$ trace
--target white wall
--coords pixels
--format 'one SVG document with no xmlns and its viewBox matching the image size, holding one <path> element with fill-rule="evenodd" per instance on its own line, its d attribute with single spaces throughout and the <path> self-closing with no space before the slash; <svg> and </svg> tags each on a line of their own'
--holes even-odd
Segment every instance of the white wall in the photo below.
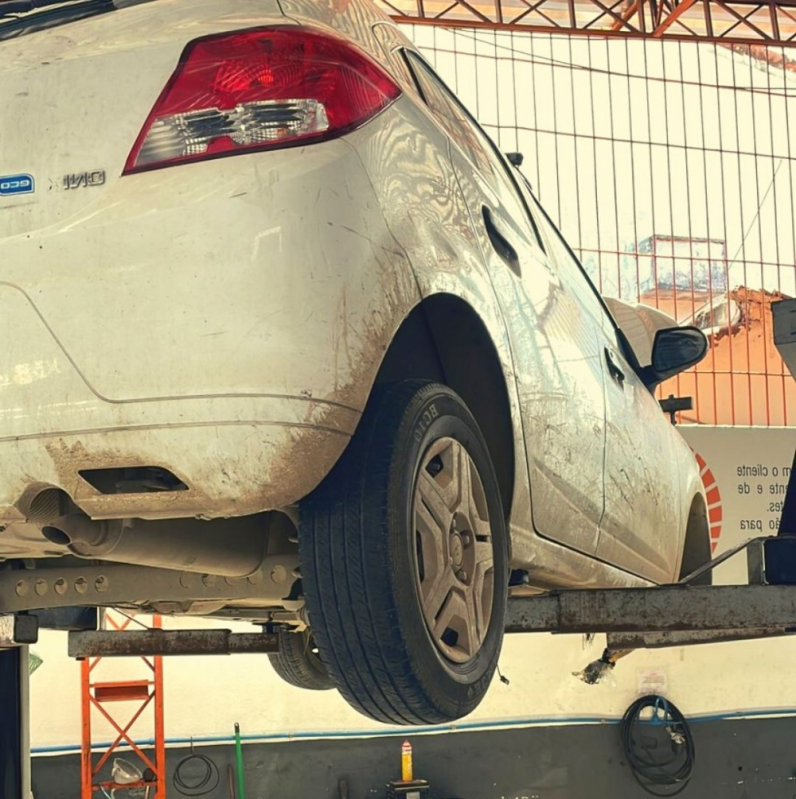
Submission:
<svg viewBox="0 0 796 799">
<path fill-rule="evenodd" d="M 466 723 L 491 721 L 608 718 L 620 716 L 639 691 L 649 689 L 666 693 L 690 716 L 796 708 L 796 690 L 791 669 L 796 655 L 796 639 L 721 644 L 635 654 L 619 664 L 608 683 L 590 688 L 571 675 L 600 655 L 605 641 L 601 636 L 588 647 L 580 636 L 508 635 L 499 665 L 510 681 L 509 687 L 495 680 L 483 705 Z M 384 730 L 351 710 L 335 692 L 306 692 L 286 686 L 273 674 L 265 656 L 238 656 L 234 657 L 176 658 L 165 661 L 167 737 L 230 735 L 237 720 L 245 733 L 265 736 L 282 733 Z M 718 553 L 756 534 L 740 532 L 741 521 L 760 520 L 764 529 L 775 516 L 768 506 L 777 499 L 768 486 L 781 482 L 770 471 L 790 466 L 796 444 L 796 429 L 682 428 L 688 442 L 704 457 L 720 488 L 724 518 Z M 34 747 L 73 745 L 80 742 L 79 667 L 65 657 L 66 641 L 63 634 L 45 633 L 35 650 L 45 661 L 32 678 L 32 741 Z M 103 661 L 96 679 L 132 677 L 135 661 Z M 721 582 L 743 582 L 746 562 L 721 566 Z M 767 478 L 738 477 L 738 467 L 760 465 L 769 470 Z M 96 740 L 110 740 L 111 729 L 98 726 Z M 151 726 L 138 724 L 137 735 L 150 737 Z M 202 622 L 168 621 L 168 626 L 197 626 Z M 750 493 L 738 493 L 739 484 L 749 483 Z"/>
</svg>

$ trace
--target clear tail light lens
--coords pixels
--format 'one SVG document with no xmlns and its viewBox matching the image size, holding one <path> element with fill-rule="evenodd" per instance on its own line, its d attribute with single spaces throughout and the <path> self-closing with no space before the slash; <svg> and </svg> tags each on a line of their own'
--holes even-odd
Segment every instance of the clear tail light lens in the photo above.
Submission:
<svg viewBox="0 0 796 799">
<path fill-rule="evenodd" d="M 262 149 L 290 146 L 337 137 L 363 124 L 390 104 L 401 91 L 385 71 L 355 46 L 334 36 L 302 28 L 282 27 L 250 30 L 198 39 L 187 46 L 178 66 L 149 115 L 128 158 L 124 174 L 165 166 Z"/>
</svg>

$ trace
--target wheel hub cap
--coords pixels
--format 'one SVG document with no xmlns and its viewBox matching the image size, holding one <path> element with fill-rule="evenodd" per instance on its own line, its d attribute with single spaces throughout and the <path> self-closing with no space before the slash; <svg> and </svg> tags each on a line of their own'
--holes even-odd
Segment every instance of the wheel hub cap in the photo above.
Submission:
<svg viewBox="0 0 796 799">
<path fill-rule="evenodd" d="M 474 463 L 462 445 L 454 439 L 446 438 L 434 442 L 424 455 L 415 485 L 413 509 L 416 546 L 416 580 L 425 622 L 434 643 L 444 657 L 456 663 L 463 663 L 472 659 L 482 646 L 491 619 L 494 584 L 494 559 L 488 508 L 482 482 Z"/>
</svg>

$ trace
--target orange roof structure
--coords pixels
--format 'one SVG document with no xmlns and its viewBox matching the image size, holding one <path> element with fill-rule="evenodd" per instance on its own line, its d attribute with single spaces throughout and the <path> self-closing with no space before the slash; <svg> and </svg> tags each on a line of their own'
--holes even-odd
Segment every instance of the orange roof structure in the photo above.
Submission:
<svg viewBox="0 0 796 799">
<path fill-rule="evenodd" d="M 743 45 L 760 44 L 787 46 L 796 44 L 796 7 L 791 0 L 652 0 L 504 0 L 377 0 L 379 5 L 399 22 L 419 24 L 515 31 L 519 30 L 602 37 L 621 37 L 724 42 Z"/>
</svg>

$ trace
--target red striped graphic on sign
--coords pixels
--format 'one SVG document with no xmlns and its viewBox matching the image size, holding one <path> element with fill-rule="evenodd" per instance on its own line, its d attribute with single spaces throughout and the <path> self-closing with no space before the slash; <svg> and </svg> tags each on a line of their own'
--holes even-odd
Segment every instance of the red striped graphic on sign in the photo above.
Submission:
<svg viewBox="0 0 796 799">
<path fill-rule="evenodd" d="M 699 453 L 693 452 L 700 468 L 700 474 L 706 494 L 707 505 L 710 529 L 711 551 L 715 553 L 721 533 L 723 516 L 721 495 L 720 490 L 713 474 Z"/>
</svg>

